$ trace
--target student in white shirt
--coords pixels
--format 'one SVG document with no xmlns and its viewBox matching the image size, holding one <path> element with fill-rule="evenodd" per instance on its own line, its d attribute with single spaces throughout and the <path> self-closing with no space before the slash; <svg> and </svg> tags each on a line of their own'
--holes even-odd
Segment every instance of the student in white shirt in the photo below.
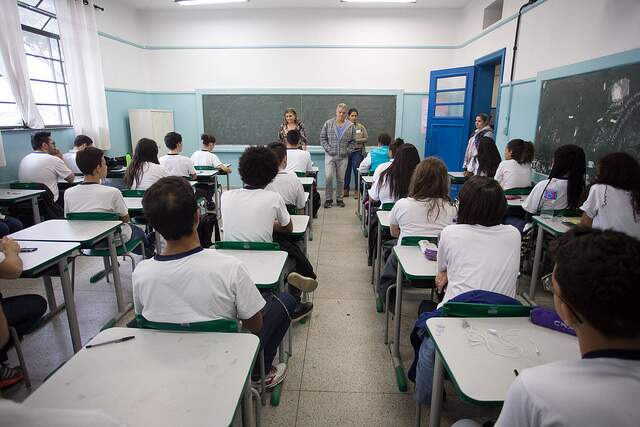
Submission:
<svg viewBox="0 0 640 427">
<path fill-rule="evenodd" d="M 182 151 L 182 136 L 178 133 L 174 132 L 170 132 L 165 135 L 164 142 L 169 151 L 166 155 L 162 156 L 159 160 L 160 165 L 166 169 L 168 173 L 175 176 L 179 176 L 195 180 L 197 176 L 194 166 L 190 158 L 180 155 Z"/>
<path fill-rule="evenodd" d="M 138 239 L 142 241 L 144 247 L 149 249 L 149 242 L 144 231 L 138 227 L 129 223 L 129 214 L 122 194 L 117 188 L 100 184 L 102 180 L 106 177 L 108 170 L 103 152 L 95 147 L 89 147 L 77 153 L 76 161 L 84 177 L 83 183 L 68 189 L 65 194 L 65 203 L 64 210 L 65 214 L 80 212 L 93 212 L 114 213 L 118 214 L 123 224 L 121 228 L 122 239 L 124 243 L 132 239 Z M 133 252 L 141 254 L 141 248 L 137 247 Z"/>
<path fill-rule="evenodd" d="M 398 148 L 395 156 L 394 161 L 378 175 L 374 175 L 374 179 L 371 187 L 368 192 L 369 196 L 369 203 L 378 202 L 382 204 L 389 203 L 393 203 L 399 199 L 407 196 L 412 175 L 416 166 L 420 163 L 420 158 L 417 149 L 411 144 L 404 144 Z M 369 231 L 368 235 L 369 255 L 369 265 L 371 265 L 373 256 L 376 250 L 378 222 L 377 218 L 372 209 L 372 215 L 369 219 Z"/>
<path fill-rule="evenodd" d="M 58 180 L 62 179 L 70 183 L 73 183 L 75 176 L 66 164 L 60 151 L 56 148 L 50 132 L 37 132 L 32 137 L 31 144 L 34 151 L 23 158 L 20 163 L 18 173 L 18 178 L 20 182 L 32 182 L 44 184 L 51 191 L 54 202 L 58 202 L 59 198 Z"/>
<path fill-rule="evenodd" d="M 268 146 L 273 152 L 279 162 L 279 170 L 273 181 L 266 186 L 264 190 L 272 191 L 279 194 L 283 199 L 286 205 L 293 206 L 300 212 L 305 208 L 305 194 L 304 189 L 301 183 L 298 179 L 295 173 L 286 171 L 287 161 L 287 149 L 279 142 L 273 142 Z"/>
<path fill-rule="evenodd" d="M 505 159 L 499 164 L 494 177 L 505 191 L 514 188 L 523 188 L 530 187 L 531 183 L 531 175 L 532 171 L 531 164 L 534 154 L 534 147 L 531 142 L 520 139 L 513 139 L 507 143 L 505 150 Z"/>
<path fill-rule="evenodd" d="M 146 190 L 153 184 L 160 179 L 164 177 L 170 176 L 167 170 L 159 164 L 158 157 L 158 147 L 155 141 L 147 138 L 143 138 L 138 141 L 136 146 L 131 164 L 127 167 L 123 181 L 124 185 L 128 188 L 133 189 Z"/>
<path fill-rule="evenodd" d="M 132 274 L 134 305 L 135 313 L 152 322 L 185 323 L 200 322 L 230 318 L 242 320 L 243 326 L 259 337 L 264 356 L 268 388 L 272 388 L 283 380 L 286 374 L 286 364 L 272 365 L 277 349 L 289 326 L 291 313 L 295 306 L 295 299 L 287 294 L 260 294 L 243 263 L 232 257 L 201 247 L 197 231 L 199 216 L 195 195 L 185 178 L 172 176 L 160 179 L 146 191 L 142 203 L 147 221 L 165 238 L 167 244 L 161 255 L 141 262 Z M 257 363 L 253 376 L 259 375 L 259 367 Z"/>
<path fill-rule="evenodd" d="M 543 210 L 578 209 L 581 205 L 585 188 L 586 158 L 582 148 L 573 144 L 560 146 L 555 152 L 552 165 L 548 179 L 538 182 L 522 205 L 523 209 L 531 214 L 538 215 Z"/>
<path fill-rule="evenodd" d="M 602 229 L 611 229 L 625 233 L 640 240 L 640 165 L 635 158 L 625 153 L 619 152 L 606 155 L 598 161 L 597 174 L 593 184 L 590 189 L 588 197 L 580 209 L 584 212 L 581 221 L 581 225 Z"/>
<path fill-rule="evenodd" d="M 207 166 L 216 168 L 227 174 L 231 173 L 231 168 L 228 166 L 222 163 L 217 155 L 213 153 L 216 141 L 215 137 L 213 135 L 203 134 L 201 135 L 202 145 L 201 150 L 194 152 L 191 157 L 191 160 L 194 166 Z"/>
<path fill-rule="evenodd" d="M 391 211 L 390 216 L 390 235 L 398 239 L 397 245 L 400 245 L 403 238 L 409 236 L 433 236 L 438 237 L 443 228 L 453 223 L 457 214 L 457 208 L 450 196 L 450 181 L 447 168 L 443 161 L 435 157 L 429 157 L 418 164 L 411 179 L 408 196 L 397 201 Z M 379 284 L 378 293 L 379 297 L 383 298 L 388 287 L 395 283 L 397 271 L 397 258 L 392 252 L 385 265 Z"/>
<path fill-rule="evenodd" d="M 81 151 L 88 147 L 93 146 L 93 142 L 91 138 L 85 135 L 77 135 L 74 141 L 74 145 L 72 149 L 68 152 L 63 155 L 64 160 L 68 167 L 76 174 L 82 174 L 76 163 L 76 154 Z"/>
<path fill-rule="evenodd" d="M 582 359 L 561 361 L 525 369 L 515 379 L 508 392 L 500 415 L 495 427 L 580 426 L 589 427 L 638 425 L 640 418 L 640 406 L 637 399 L 640 394 L 640 313 L 636 305 L 640 298 L 640 270 L 637 265 L 640 258 L 640 241 L 619 232 L 576 228 L 562 236 L 557 243 L 552 281 L 555 309 L 564 322 L 576 331 Z"/>
<path fill-rule="evenodd" d="M 283 199 L 279 194 L 264 189 L 276 176 L 279 168 L 278 161 L 272 150 L 263 146 L 253 146 L 247 148 L 240 157 L 238 170 L 244 185 L 242 189 L 227 191 L 221 196 L 221 209 L 224 233 L 224 240 L 251 242 L 271 242 L 276 241 L 295 263 L 294 272 L 287 274 L 287 281 L 290 286 L 289 291 L 296 299 L 298 305 L 291 318 L 297 320 L 310 314 L 314 304 L 307 302 L 301 303 L 301 291 L 310 292 L 316 289 L 318 284 L 312 266 L 298 245 L 289 241 L 286 235 L 292 232 L 293 224 Z"/>
<path fill-rule="evenodd" d="M 300 137 L 300 132 L 295 129 L 288 131 L 286 138 L 287 144 L 286 148 L 287 162 L 286 171 L 295 173 L 296 172 L 313 172 L 313 165 L 310 153 L 305 150 L 299 149 Z"/>
</svg>

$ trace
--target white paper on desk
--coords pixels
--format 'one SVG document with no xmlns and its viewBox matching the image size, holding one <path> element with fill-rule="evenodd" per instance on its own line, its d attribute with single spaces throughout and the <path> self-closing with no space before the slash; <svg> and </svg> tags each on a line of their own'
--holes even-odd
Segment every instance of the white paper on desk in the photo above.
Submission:
<svg viewBox="0 0 640 427">
<path fill-rule="evenodd" d="M 3 143 L 1 131 L 0 133 L 0 167 L 5 167 L 6 165 L 6 160 Z"/>
</svg>

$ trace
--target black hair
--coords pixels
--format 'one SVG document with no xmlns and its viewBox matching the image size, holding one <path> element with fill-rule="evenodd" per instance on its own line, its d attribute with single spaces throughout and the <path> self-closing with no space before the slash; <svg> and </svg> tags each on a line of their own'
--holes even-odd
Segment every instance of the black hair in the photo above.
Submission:
<svg viewBox="0 0 640 427">
<path fill-rule="evenodd" d="M 31 139 L 31 143 L 33 150 L 37 150 L 41 149 L 42 145 L 48 142 L 48 140 L 51 136 L 51 132 L 45 131 L 40 131 L 42 132 L 37 132 L 33 135 Z"/>
<path fill-rule="evenodd" d="M 104 154 L 101 150 L 95 147 L 90 146 L 83 150 L 79 151 L 76 155 L 76 163 L 81 172 L 85 175 L 90 175 L 94 172 L 97 167 L 101 165 Z"/>
<path fill-rule="evenodd" d="M 580 318 L 605 336 L 613 338 L 640 338 L 640 312 L 637 308 L 637 302 L 640 298 L 640 241 L 623 233 L 610 230 L 605 231 L 583 227 L 575 227 L 557 240 L 551 253 L 555 261 L 554 277 L 560 290 L 560 297 Z"/>
<path fill-rule="evenodd" d="M 159 164 L 158 157 L 158 146 L 154 140 L 147 138 L 141 138 L 136 145 L 131 164 L 127 167 L 123 181 L 126 187 L 131 188 L 135 183 L 139 183 L 142 178 L 142 170 L 145 162 L 149 162 Z"/>
<path fill-rule="evenodd" d="M 355 108 L 350 108 L 348 111 L 347 116 L 350 116 L 354 111 L 357 114 L 359 114 L 358 110 Z"/>
<path fill-rule="evenodd" d="M 404 140 L 400 138 L 396 138 L 394 141 L 389 144 L 390 157 L 395 158 L 397 152 L 399 148 L 405 144 Z"/>
<path fill-rule="evenodd" d="M 534 146 L 532 142 L 521 140 L 523 139 L 512 139 L 507 144 L 506 148 L 511 151 L 511 155 L 512 159 L 517 161 L 520 164 L 527 164 L 532 162 L 534 154 Z"/>
<path fill-rule="evenodd" d="M 168 242 L 188 236 L 192 233 L 195 220 L 194 215 L 197 209 L 197 203 L 192 187 L 184 177 L 171 176 L 162 178 L 155 183 L 146 190 L 142 200 L 142 204 L 145 217 L 151 226 L 161 234 Z"/>
<path fill-rule="evenodd" d="M 586 157 L 583 149 L 577 145 L 571 144 L 561 146 L 554 152 L 553 165 L 549 174 L 549 181 L 553 178 L 565 178 L 568 180 L 567 185 L 567 192 L 568 208 L 575 209 L 579 207 L 583 198 L 585 189 Z"/>
<path fill-rule="evenodd" d="M 478 168 L 478 175 L 482 175 L 490 177 L 494 177 L 497 169 L 501 161 L 501 157 L 494 141 L 492 138 L 483 135 L 479 140 L 477 152 Z"/>
<path fill-rule="evenodd" d="M 93 140 L 89 137 L 85 135 L 77 135 L 74 140 L 74 144 L 73 142 L 74 147 L 80 147 L 84 145 L 88 146 L 92 146 L 93 144 Z"/>
<path fill-rule="evenodd" d="M 501 224 L 507 208 L 507 201 L 503 190 L 498 182 L 492 178 L 481 176 L 473 176 L 465 182 L 458 194 L 459 205 L 457 223 L 474 225 L 493 226 Z"/>
<path fill-rule="evenodd" d="M 378 135 L 378 142 L 383 146 L 389 146 L 391 143 L 392 139 L 391 135 L 385 132 Z"/>
<path fill-rule="evenodd" d="M 279 163 L 280 165 L 287 156 L 287 150 L 285 146 L 281 143 L 279 141 L 277 142 L 273 142 L 268 145 L 268 147 L 275 155 Z"/>
<path fill-rule="evenodd" d="M 640 164 L 636 159 L 627 153 L 620 152 L 616 152 L 605 155 L 598 162 L 597 173 L 594 180 L 594 184 L 603 184 L 611 186 L 618 189 L 630 192 L 632 201 L 632 207 L 635 220 L 640 214 Z M 605 205 L 606 203 L 606 192 L 605 194 Z"/>
<path fill-rule="evenodd" d="M 216 143 L 216 139 L 213 135 L 207 134 L 202 134 L 201 137 L 202 144 L 205 145 L 215 144 Z"/>
<path fill-rule="evenodd" d="M 277 174 L 279 170 L 279 163 L 273 151 L 264 146 L 251 146 L 246 149 L 240 157 L 238 169 L 242 180 L 244 184 L 253 188 L 263 188 L 271 182 Z"/>
<path fill-rule="evenodd" d="M 165 145 L 168 149 L 173 150 L 175 150 L 177 147 L 182 141 L 182 136 L 178 133 L 174 132 L 170 132 L 165 135 L 164 139 Z"/>
<path fill-rule="evenodd" d="M 490 116 L 486 113 L 479 113 L 475 116 L 478 117 L 480 117 L 483 122 L 489 124 L 490 118 Z"/>
<path fill-rule="evenodd" d="M 384 183 L 389 185 L 390 192 L 393 199 L 398 200 L 407 196 L 413 173 L 416 167 L 420 162 L 420 158 L 416 147 L 411 144 L 404 144 L 398 150 L 393 162 L 381 174 L 377 182 L 378 187 L 381 187 Z"/>
<path fill-rule="evenodd" d="M 300 135 L 301 137 L 299 130 L 295 129 L 288 131 L 286 137 L 287 143 L 290 145 L 298 145 L 300 140 Z"/>
</svg>

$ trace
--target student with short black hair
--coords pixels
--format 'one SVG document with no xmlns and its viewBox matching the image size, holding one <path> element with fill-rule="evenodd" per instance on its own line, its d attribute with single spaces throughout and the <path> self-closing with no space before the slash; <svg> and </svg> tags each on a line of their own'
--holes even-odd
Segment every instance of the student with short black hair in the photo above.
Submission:
<svg viewBox="0 0 640 427">
<path fill-rule="evenodd" d="M 586 161 L 584 150 L 576 144 L 562 145 L 554 152 L 553 162 L 548 178 L 537 183 L 522 205 L 523 209 L 532 214 L 537 215 L 543 210 L 578 209 L 584 199 L 585 185 Z"/>
<path fill-rule="evenodd" d="M 31 139 L 31 144 L 34 151 L 22 159 L 19 166 L 18 175 L 19 182 L 33 182 L 43 184 L 51 191 L 54 202 L 58 202 L 60 193 L 58 187 L 58 180 L 62 179 L 72 184 L 76 177 L 66 164 L 60 151 L 56 148 L 50 132 L 46 131 L 41 131 L 34 134 Z"/>
<path fill-rule="evenodd" d="M 121 228 L 122 241 L 125 243 L 132 239 L 140 239 L 151 255 L 151 249 L 145 232 L 137 226 L 129 223 L 129 214 L 123 197 L 119 189 L 101 184 L 102 180 L 106 177 L 108 170 L 103 152 L 95 147 L 89 147 L 77 153 L 76 160 L 79 168 L 84 175 L 84 181 L 80 184 L 68 189 L 65 194 L 64 209 L 65 214 L 81 212 L 98 212 L 118 214 L 123 224 Z M 134 252 L 141 254 L 139 246 Z"/>
<path fill-rule="evenodd" d="M 93 140 L 89 137 L 85 135 L 77 135 L 74 141 L 73 148 L 68 152 L 63 155 L 64 161 L 72 171 L 76 174 L 82 174 L 76 163 L 76 154 L 81 151 L 88 147 L 93 146 Z"/>
<path fill-rule="evenodd" d="M 286 170 L 289 172 L 313 172 L 313 165 L 310 154 L 308 151 L 300 149 L 299 145 L 300 143 L 300 132 L 295 129 L 288 131 L 286 138 L 286 145 L 287 165 Z"/>
<path fill-rule="evenodd" d="M 371 171 L 375 171 L 380 164 L 388 162 L 391 157 L 389 153 L 389 147 L 392 142 L 392 136 L 385 132 L 378 135 L 378 147 L 368 152 L 366 156 L 359 165 L 358 170 L 361 174 L 365 174 Z"/>
<path fill-rule="evenodd" d="M 287 150 L 285 146 L 279 142 L 273 142 L 267 146 L 275 154 L 279 164 L 279 171 L 273 180 L 264 189 L 280 194 L 286 205 L 295 207 L 298 211 L 302 211 L 305 206 L 305 194 L 303 186 L 294 173 L 286 171 L 287 161 Z"/>
<path fill-rule="evenodd" d="M 602 229 L 611 229 L 625 233 L 640 240 L 640 165 L 636 159 L 627 153 L 618 152 L 606 155 L 598 161 L 596 176 L 586 201 L 580 208 L 583 212 L 581 225 Z"/>
<path fill-rule="evenodd" d="M 126 169 L 123 181 L 127 188 L 145 190 L 158 180 L 164 177 L 170 176 L 167 170 L 159 164 L 158 157 L 158 147 L 155 141 L 148 138 L 141 138 L 136 145 L 132 161 Z"/>
<path fill-rule="evenodd" d="M 242 320 L 243 326 L 259 337 L 264 356 L 268 388 L 272 388 L 284 380 L 286 373 L 286 364 L 272 365 L 277 349 L 289 326 L 291 313 L 295 306 L 295 299 L 287 294 L 260 294 L 243 263 L 235 258 L 201 247 L 197 231 L 199 216 L 196 200 L 190 185 L 184 178 L 173 176 L 160 179 L 146 191 L 142 202 L 146 219 L 166 240 L 167 244 L 161 255 L 141 262 L 132 275 L 135 313 L 152 322 L 189 323 L 231 318 Z M 259 367 L 257 363 L 252 377 L 259 377 Z"/>
<path fill-rule="evenodd" d="M 316 276 L 310 263 L 302 251 L 295 245 L 288 245 L 287 239 L 280 239 L 278 233 L 285 235 L 292 232 L 293 225 L 282 196 L 265 188 L 277 175 L 279 168 L 278 160 L 272 150 L 263 146 L 251 146 L 246 149 L 240 157 L 238 170 L 244 184 L 244 188 L 227 191 L 222 195 L 221 209 L 224 233 L 224 240 L 251 242 L 272 242 L 276 239 L 281 246 L 295 262 L 295 271 L 287 275 L 287 283 L 296 289 L 289 289 L 299 303 L 292 317 L 295 321 L 309 314 L 313 307 L 312 303 L 300 303 L 300 291 L 311 292 L 317 288 Z"/>
<path fill-rule="evenodd" d="M 168 132 L 164 139 L 165 145 L 169 150 L 168 154 L 162 156 L 159 160 L 160 165 L 164 167 L 169 174 L 189 178 L 195 180 L 197 177 L 193 163 L 189 157 L 180 155 L 183 149 L 182 140 L 182 136 L 176 132 Z"/>
<path fill-rule="evenodd" d="M 640 241 L 622 233 L 577 227 L 557 239 L 554 256 L 555 264 L 552 279 L 555 309 L 564 322 L 576 331 L 582 359 L 562 361 L 525 369 L 516 377 L 507 394 L 500 416 L 495 425 L 501 427 L 576 426 L 589 427 L 637 425 L 640 418 L 640 406 L 637 399 L 640 394 L 640 311 L 636 308 L 640 297 Z"/>
<path fill-rule="evenodd" d="M 201 134 L 202 146 L 201 150 L 194 152 L 191 157 L 192 162 L 194 167 L 203 166 L 207 166 L 216 168 L 227 174 L 231 173 L 231 168 L 228 166 L 222 163 L 217 155 L 213 153 L 217 139 L 213 135 L 205 134 Z"/>
<path fill-rule="evenodd" d="M 505 191 L 514 188 L 525 188 L 531 186 L 531 175 L 532 171 L 531 164 L 534 154 L 534 148 L 533 143 L 519 139 L 512 139 L 507 144 L 505 150 L 505 159 L 499 164 L 494 177 L 500 184 Z"/>
</svg>

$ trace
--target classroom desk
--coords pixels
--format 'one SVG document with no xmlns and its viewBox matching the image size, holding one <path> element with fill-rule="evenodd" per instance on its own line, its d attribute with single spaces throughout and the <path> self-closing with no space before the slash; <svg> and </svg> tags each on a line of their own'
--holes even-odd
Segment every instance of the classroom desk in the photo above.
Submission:
<svg viewBox="0 0 640 427">
<path fill-rule="evenodd" d="M 216 215 L 219 220 L 221 216 L 220 201 L 220 193 L 218 187 L 218 182 L 217 177 L 221 170 L 215 169 L 213 170 L 196 170 L 197 182 L 212 183 L 214 187 L 214 201 L 216 209 Z M 195 185 L 195 183 L 191 185 Z"/>
<path fill-rule="evenodd" d="M 508 390 L 515 378 L 514 368 L 520 372 L 527 368 L 562 360 L 573 360 L 581 358 L 576 337 L 532 324 L 528 317 L 472 318 L 450 318 L 440 317 L 427 320 L 427 327 L 436 347 L 436 353 L 429 427 L 439 427 L 440 421 L 444 372 L 445 366 L 457 391 L 465 401 L 477 404 L 498 404 L 504 401 Z M 517 330 L 515 336 L 509 335 L 509 339 L 523 348 L 523 355 L 517 359 L 495 355 L 487 350 L 486 346 L 480 345 L 472 346 L 467 337 L 467 328 L 463 328 L 463 320 L 467 321 L 473 328 L 493 341 L 487 329 L 494 329 L 501 333 L 511 330 Z M 536 355 L 536 346 L 540 354 Z"/>
<path fill-rule="evenodd" d="M 293 230 L 290 234 L 296 237 L 302 237 L 303 239 L 304 252 L 307 256 L 308 236 L 310 217 L 309 215 L 290 215 L 291 219 L 293 223 Z"/>
<path fill-rule="evenodd" d="M 234 333 L 186 333 L 126 328 L 111 328 L 101 332 L 89 342 L 94 344 L 127 336 L 136 336 L 133 340 L 82 350 L 76 354 L 25 400 L 24 405 L 31 408 L 44 408 L 90 410 L 99 410 L 132 427 L 163 426 L 231 426 L 238 403 L 243 399 L 243 411 L 248 417 L 246 425 L 252 425 L 251 397 L 249 393 L 251 369 L 258 353 L 259 340 L 254 334 Z"/>
<path fill-rule="evenodd" d="M 38 203 L 38 197 L 47 191 L 43 190 L 10 189 L 9 189 L 3 188 L 0 191 L 0 206 L 6 206 L 13 205 L 30 199 L 32 208 L 34 220 L 35 224 L 41 222 L 41 218 Z"/>
<path fill-rule="evenodd" d="M 82 175 L 75 175 L 72 183 L 70 183 L 64 179 L 62 179 L 62 178 L 58 180 L 58 185 L 59 187 L 68 188 L 79 184 L 84 182 L 84 176 Z"/>
<path fill-rule="evenodd" d="M 313 240 L 313 197 L 311 194 L 313 191 L 313 185 L 315 178 L 311 177 L 298 177 L 298 179 L 301 183 L 303 185 L 304 191 L 310 193 L 310 197 L 308 197 L 307 202 L 307 213 L 310 217 L 309 228 L 309 240 Z"/>
<path fill-rule="evenodd" d="M 393 361 L 396 378 L 400 391 L 406 391 L 406 378 L 399 349 L 400 345 L 400 332 L 402 308 L 402 280 L 403 276 L 409 280 L 420 280 L 435 279 L 437 272 L 437 265 L 436 261 L 428 261 L 418 246 L 395 246 L 393 250 L 398 260 L 398 264 L 396 280 L 396 290 L 394 324 L 394 334 L 393 343 L 389 345 Z M 388 322 L 386 322 L 385 331 L 385 338 L 388 337 Z M 386 307 L 387 313 L 390 308 Z"/>
<path fill-rule="evenodd" d="M 17 240 L 22 248 L 38 248 L 32 252 L 21 252 L 19 256 L 23 264 L 22 278 L 35 278 L 51 267 L 56 266 L 61 280 L 64 299 L 64 304 L 58 305 L 55 298 L 50 276 L 43 276 L 49 311 L 43 318 L 43 322 L 46 321 L 62 309 L 66 307 L 70 335 L 74 352 L 79 351 L 82 346 L 72 286 L 68 270 L 67 257 L 72 253 L 80 248 L 80 244 L 76 242 L 25 241 Z"/>
<path fill-rule="evenodd" d="M 458 172 L 450 171 L 448 173 L 450 180 L 451 184 L 462 184 L 469 178 L 464 176 L 464 172 Z"/>
<path fill-rule="evenodd" d="M 365 216 L 364 207 L 364 202 L 366 198 L 366 193 L 373 183 L 373 176 L 365 175 L 361 177 L 362 184 L 361 187 L 361 192 L 360 197 L 358 201 L 358 208 L 360 212 L 361 227 L 364 237 L 368 237 L 368 230 L 366 229 L 366 225 L 369 219 L 364 217 L 370 215 L 372 207 L 371 202 L 369 204 L 368 210 Z"/>
<path fill-rule="evenodd" d="M 110 253 L 111 269 L 114 280 L 114 286 L 118 310 L 118 314 L 117 318 L 124 314 L 130 308 L 125 304 L 124 299 L 119 271 L 116 246 L 115 241 L 115 235 L 120 233 L 119 227 L 122 225 L 122 221 L 90 221 L 78 220 L 74 221 L 62 220 L 49 220 L 35 225 L 12 234 L 9 236 L 17 240 L 40 241 L 73 242 L 77 242 L 81 244 L 82 248 L 90 248 L 102 239 L 107 238 Z"/>
<path fill-rule="evenodd" d="M 537 234 L 531 278 L 529 293 L 530 300 L 534 300 L 539 273 L 543 242 L 544 233 L 547 232 L 553 236 L 558 237 L 568 231 L 570 227 L 562 223 L 567 218 L 561 217 L 556 217 L 548 218 L 540 216 L 534 216 L 533 219 L 534 224 L 537 228 Z"/>
<path fill-rule="evenodd" d="M 126 170 L 126 167 L 120 167 L 122 168 L 115 169 L 111 169 L 107 171 L 107 175 L 106 178 L 123 178 L 125 174 Z"/>
<path fill-rule="evenodd" d="M 124 197 L 125 204 L 130 214 L 132 213 L 135 214 L 142 214 L 143 210 L 142 203 L 142 197 Z"/>
<path fill-rule="evenodd" d="M 519 196 L 507 196 L 507 202 L 508 208 L 522 208 L 523 202 L 526 200 L 527 196 L 523 196 L 521 195 Z"/>
<path fill-rule="evenodd" d="M 381 254 L 382 246 L 382 235 L 384 230 L 390 230 L 390 216 L 391 212 L 389 211 L 378 210 L 376 214 L 378 218 L 378 232 L 376 246 L 376 254 L 375 263 L 373 268 L 374 280 L 372 280 L 374 288 L 374 293 L 377 293 L 378 285 L 380 280 L 382 265 L 382 258 Z M 384 299 L 384 296 L 378 296 L 380 297 Z"/>
</svg>

